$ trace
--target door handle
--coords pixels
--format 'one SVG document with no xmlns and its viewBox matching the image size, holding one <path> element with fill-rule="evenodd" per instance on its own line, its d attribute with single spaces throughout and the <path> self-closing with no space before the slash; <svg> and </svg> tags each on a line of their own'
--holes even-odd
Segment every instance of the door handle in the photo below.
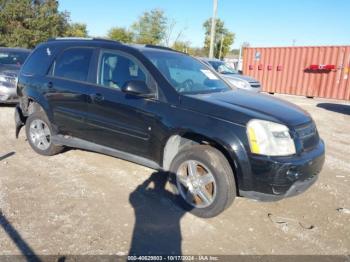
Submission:
<svg viewBox="0 0 350 262">
<path fill-rule="evenodd" d="M 103 101 L 104 99 L 103 95 L 99 93 L 94 94 L 90 95 L 92 101 L 99 102 Z"/>
</svg>

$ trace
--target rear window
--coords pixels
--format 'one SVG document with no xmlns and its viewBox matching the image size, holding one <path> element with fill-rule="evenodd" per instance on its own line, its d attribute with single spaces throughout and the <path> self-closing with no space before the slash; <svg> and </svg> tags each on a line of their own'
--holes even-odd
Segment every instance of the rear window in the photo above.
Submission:
<svg viewBox="0 0 350 262">
<path fill-rule="evenodd" d="M 0 64 L 7 65 L 15 65 L 20 66 L 22 65 L 29 54 L 29 52 L 19 51 L 8 51 L 0 50 Z"/>
<path fill-rule="evenodd" d="M 93 49 L 89 48 L 71 48 L 64 51 L 58 58 L 55 63 L 53 71 L 53 75 L 56 77 L 60 77 L 72 80 L 81 81 L 87 81 L 89 72 L 91 58 L 93 53 Z"/>
<path fill-rule="evenodd" d="M 50 65 L 51 60 L 53 56 L 55 49 L 54 47 L 43 46 L 39 46 L 41 47 L 36 48 L 26 61 L 22 68 L 22 72 L 26 74 L 33 75 L 45 75 L 47 72 Z"/>
</svg>

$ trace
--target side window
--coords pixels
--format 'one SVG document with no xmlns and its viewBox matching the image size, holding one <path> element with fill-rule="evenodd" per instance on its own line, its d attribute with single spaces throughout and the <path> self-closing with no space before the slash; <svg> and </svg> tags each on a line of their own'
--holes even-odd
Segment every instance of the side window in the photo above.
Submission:
<svg viewBox="0 0 350 262">
<path fill-rule="evenodd" d="M 129 57 L 118 52 L 106 51 L 101 54 L 99 62 L 99 69 L 98 84 L 110 88 L 119 89 L 123 87 L 126 82 L 133 80 L 145 81 L 151 89 L 154 85 L 151 82 L 150 77 L 137 61 Z"/>
<path fill-rule="evenodd" d="M 33 51 L 33 52 L 28 58 L 22 67 L 22 72 L 26 74 L 33 75 L 45 75 L 48 71 L 48 69 L 52 60 L 51 60 L 56 50 L 56 48 L 52 46 L 41 46 L 37 48 Z"/>
<path fill-rule="evenodd" d="M 91 58 L 93 53 L 93 49 L 89 48 L 69 48 L 62 53 L 58 58 L 55 63 L 53 71 L 53 76 L 60 77 L 72 80 L 83 81 L 87 81 L 88 77 L 89 70 Z"/>
</svg>

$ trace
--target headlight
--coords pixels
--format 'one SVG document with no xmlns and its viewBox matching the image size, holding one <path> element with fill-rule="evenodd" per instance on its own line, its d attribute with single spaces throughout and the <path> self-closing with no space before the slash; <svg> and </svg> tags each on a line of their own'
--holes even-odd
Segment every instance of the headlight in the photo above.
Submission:
<svg viewBox="0 0 350 262">
<path fill-rule="evenodd" d="M 247 125 L 247 134 L 251 151 L 253 153 L 262 155 L 273 156 L 285 156 L 292 155 L 296 153 L 295 145 L 293 140 L 290 135 L 289 129 L 284 125 L 268 121 L 262 120 L 254 119 L 249 121 Z"/>
<path fill-rule="evenodd" d="M 229 79 L 229 82 L 235 87 L 239 88 L 246 89 L 250 87 L 250 84 L 247 82 L 243 80 L 233 79 Z"/>
</svg>

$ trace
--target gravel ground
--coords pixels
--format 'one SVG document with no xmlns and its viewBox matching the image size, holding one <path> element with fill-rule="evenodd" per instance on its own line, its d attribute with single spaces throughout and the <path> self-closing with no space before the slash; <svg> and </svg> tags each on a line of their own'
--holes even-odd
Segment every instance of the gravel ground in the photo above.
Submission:
<svg viewBox="0 0 350 262">
<path fill-rule="evenodd" d="M 155 252 L 191 254 L 299 254 L 350 254 L 350 104 L 333 100 L 315 99 L 279 95 L 279 97 L 297 104 L 312 114 L 317 124 L 321 137 L 325 140 L 327 152 L 325 165 L 316 184 L 302 195 L 272 203 L 264 203 L 238 197 L 232 206 L 224 213 L 214 219 L 201 219 L 184 212 L 171 201 L 170 192 L 158 190 L 162 182 L 162 174 L 135 164 L 100 154 L 78 150 L 70 150 L 53 157 L 40 156 L 34 152 L 26 141 L 23 129 L 17 141 L 14 136 L 14 106 L 0 106 L 0 210 L 2 214 L 0 221 L 0 255 L 32 253 L 39 255 L 80 254 L 111 254 L 126 255 L 130 250 L 144 252 Z"/>
</svg>

